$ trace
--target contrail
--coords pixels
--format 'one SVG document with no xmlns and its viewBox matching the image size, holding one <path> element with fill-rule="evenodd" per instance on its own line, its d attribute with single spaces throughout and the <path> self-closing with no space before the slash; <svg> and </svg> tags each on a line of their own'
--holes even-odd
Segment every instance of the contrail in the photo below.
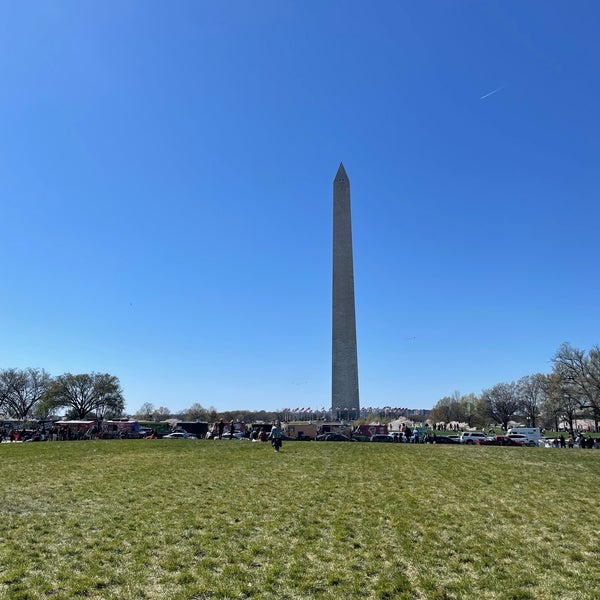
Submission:
<svg viewBox="0 0 600 600">
<path fill-rule="evenodd" d="M 484 99 L 500 91 L 505 87 L 503 86 L 500 87 L 480 97 L 480 100 Z"/>
</svg>

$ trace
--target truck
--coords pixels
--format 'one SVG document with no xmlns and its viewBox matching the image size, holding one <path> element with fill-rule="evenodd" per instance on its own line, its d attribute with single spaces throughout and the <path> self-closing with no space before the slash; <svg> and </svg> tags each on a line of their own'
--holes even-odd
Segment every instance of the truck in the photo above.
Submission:
<svg viewBox="0 0 600 600">
<path fill-rule="evenodd" d="M 524 442 L 525 445 L 537 445 L 542 437 L 542 433 L 541 428 L 537 427 L 533 428 L 521 427 L 514 427 L 508 429 L 506 435 L 509 438 L 513 437 L 514 438 Z M 524 439 L 520 436 L 525 436 L 525 439 Z"/>
<path fill-rule="evenodd" d="M 352 437 L 360 441 L 369 441 L 373 436 L 378 435 L 386 435 L 389 433 L 387 425 L 371 425 L 363 424 L 356 426 L 352 432 Z"/>
<path fill-rule="evenodd" d="M 319 425 L 312 423 L 294 423 L 292 424 L 287 424 L 284 428 L 285 434 L 297 440 L 302 440 L 307 441 L 315 439 L 319 432 Z"/>
<path fill-rule="evenodd" d="M 171 423 L 164 421 L 159 422 L 153 421 L 139 421 L 141 431 L 143 432 L 145 436 L 152 435 L 157 437 L 161 437 L 170 433 L 171 433 Z"/>
<path fill-rule="evenodd" d="M 141 437 L 140 430 L 140 426 L 138 421 L 128 420 L 103 420 L 100 426 L 103 438 L 137 438 Z"/>
<path fill-rule="evenodd" d="M 231 434 L 233 425 L 233 433 L 235 437 L 246 437 L 246 425 L 244 421 L 223 421 L 223 426 L 222 433 L 224 438 L 228 438 Z M 219 439 L 220 422 L 215 422 L 209 427 L 205 437 L 212 439 Z"/>
<path fill-rule="evenodd" d="M 181 421 L 176 424 L 176 430 L 182 430 L 194 435 L 199 439 L 204 439 L 208 433 L 209 427 L 208 422 L 190 421 Z"/>
</svg>

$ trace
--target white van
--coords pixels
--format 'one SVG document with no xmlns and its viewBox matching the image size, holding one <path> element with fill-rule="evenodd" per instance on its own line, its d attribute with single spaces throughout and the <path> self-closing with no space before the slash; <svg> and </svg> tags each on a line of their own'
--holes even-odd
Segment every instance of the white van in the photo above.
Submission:
<svg viewBox="0 0 600 600">
<path fill-rule="evenodd" d="M 488 436 L 484 433 L 475 431 L 473 432 L 465 432 L 461 433 L 459 438 L 459 442 L 463 444 L 469 444 L 473 445 L 478 443 L 478 440 L 487 440 Z"/>
<path fill-rule="evenodd" d="M 508 438 L 512 438 L 519 441 L 523 441 L 525 445 L 537 445 L 540 440 L 542 436 L 541 429 L 539 428 L 513 427 L 515 428 L 509 428 L 506 434 Z"/>
</svg>

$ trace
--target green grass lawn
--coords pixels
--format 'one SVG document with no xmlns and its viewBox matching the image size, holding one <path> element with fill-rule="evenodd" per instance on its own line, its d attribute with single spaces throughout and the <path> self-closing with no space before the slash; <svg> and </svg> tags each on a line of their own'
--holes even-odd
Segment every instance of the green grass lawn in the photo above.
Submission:
<svg viewBox="0 0 600 600">
<path fill-rule="evenodd" d="M 600 472 L 600 451 L 431 445 L 289 442 L 276 454 L 268 444 L 233 441 L 150 440 L 6 444 L 0 445 L 0 598 L 21 599 L 113 598 L 117 599 L 292 598 L 408 598 L 600 599 L 600 504 L 596 495 Z"/>
</svg>

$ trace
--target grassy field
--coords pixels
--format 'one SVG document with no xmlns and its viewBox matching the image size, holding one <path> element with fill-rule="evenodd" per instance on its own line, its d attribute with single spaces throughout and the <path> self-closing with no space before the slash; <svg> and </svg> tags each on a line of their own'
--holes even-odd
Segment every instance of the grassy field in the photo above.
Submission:
<svg viewBox="0 0 600 600">
<path fill-rule="evenodd" d="M 35 443 L 0 445 L 0 598 L 21 599 L 113 598 L 117 599 L 334 598 L 424 599 L 465 598 L 537 599 L 600 599 L 600 504 L 596 495 L 600 472 L 600 451 L 431 445 L 288 442 L 277 455 L 268 444 L 233 441 L 149 440 Z"/>
</svg>

